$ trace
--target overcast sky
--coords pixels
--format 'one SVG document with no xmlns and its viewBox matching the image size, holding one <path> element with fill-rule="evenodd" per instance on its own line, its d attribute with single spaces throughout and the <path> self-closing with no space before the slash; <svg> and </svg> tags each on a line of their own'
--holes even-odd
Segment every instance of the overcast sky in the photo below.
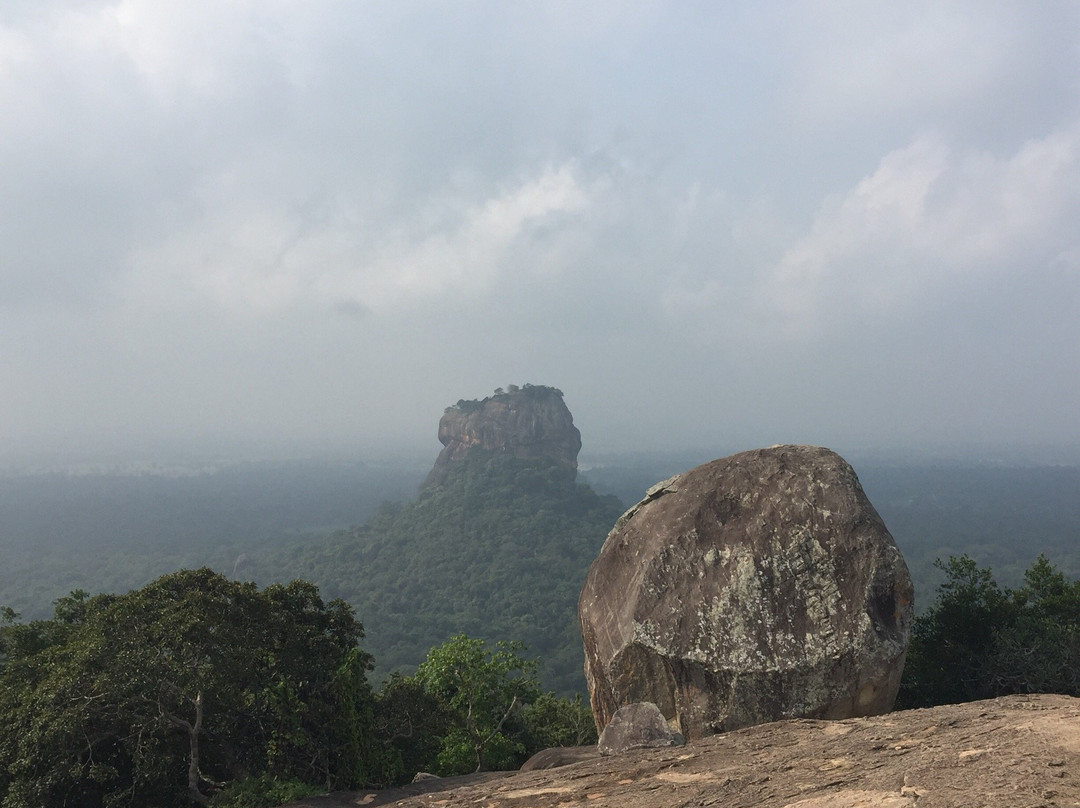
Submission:
<svg viewBox="0 0 1080 808">
<path fill-rule="evenodd" d="M 814 443 L 841 449 L 1080 446 L 1080 5 L 1075 2 L 503 2 L 160 0 L 3 0 L 0 7 L 0 434 L 6 454 L 65 450 L 138 455 L 178 446 L 201 452 L 431 447 L 444 406 L 525 381 L 561 387 L 589 451 Z"/>
</svg>

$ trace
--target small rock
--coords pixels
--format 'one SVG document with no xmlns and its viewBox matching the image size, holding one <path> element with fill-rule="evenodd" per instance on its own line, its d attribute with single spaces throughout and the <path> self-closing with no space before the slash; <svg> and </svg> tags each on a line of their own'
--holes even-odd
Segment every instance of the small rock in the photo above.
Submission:
<svg viewBox="0 0 1080 808">
<path fill-rule="evenodd" d="M 654 703 L 640 702 L 623 706 L 616 710 L 611 720 L 601 734 L 598 745 L 599 752 L 603 755 L 617 755 L 636 748 L 655 748 L 685 745 L 685 737 L 671 730 L 659 709 Z"/>
<path fill-rule="evenodd" d="M 535 771 L 552 769 L 596 758 L 598 754 L 596 746 L 580 746 L 578 747 L 554 747 L 537 752 L 521 766 L 520 771 Z"/>
</svg>

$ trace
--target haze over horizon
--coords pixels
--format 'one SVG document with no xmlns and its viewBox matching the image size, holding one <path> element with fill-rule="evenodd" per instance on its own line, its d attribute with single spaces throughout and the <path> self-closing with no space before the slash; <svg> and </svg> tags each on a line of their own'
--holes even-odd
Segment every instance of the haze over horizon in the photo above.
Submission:
<svg viewBox="0 0 1080 808">
<path fill-rule="evenodd" d="M 447 404 L 524 382 L 559 386 L 590 451 L 811 443 L 849 450 L 1012 452 L 1080 463 L 1080 6 L 1073 2 L 753 3 L 595 2 L 199 2 L 8 0 L 0 8 L 0 459 L 278 453 L 362 449 L 436 454 L 435 422 Z"/>
</svg>

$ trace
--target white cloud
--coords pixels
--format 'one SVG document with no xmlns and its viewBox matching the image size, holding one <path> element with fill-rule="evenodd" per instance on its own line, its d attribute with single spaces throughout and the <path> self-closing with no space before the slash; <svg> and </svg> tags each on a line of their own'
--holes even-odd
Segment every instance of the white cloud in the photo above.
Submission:
<svg viewBox="0 0 1080 808">
<path fill-rule="evenodd" d="M 573 164 L 551 167 L 471 205 L 453 194 L 424 202 L 413 216 L 382 235 L 369 232 L 359 207 L 348 197 L 335 200 L 329 213 L 314 222 L 306 222 L 302 211 L 284 201 L 248 196 L 241 181 L 232 175 L 220 177 L 201 194 L 199 217 L 166 237 L 139 250 L 133 260 L 135 297 L 169 306 L 184 298 L 194 305 L 206 299 L 223 310 L 252 315 L 271 314 L 288 309 L 383 310 L 444 295 L 467 296 L 487 291 L 498 276 L 546 266 L 541 252 L 525 268 L 509 261 L 511 252 L 529 239 L 533 230 L 581 213 L 590 203 L 590 191 L 578 181 Z"/>
<path fill-rule="evenodd" d="M 899 318 L 928 303 L 945 310 L 975 284 L 995 283 L 1004 276 L 1042 269 L 1080 244 L 1080 125 L 1073 125 L 1026 144 L 1015 154 L 1004 157 L 949 148 L 939 136 L 926 135 L 884 157 L 874 171 L 843 196 L 825 203 L 809 232 L 791 246 L 767 276 L 760 303 L 765 312 L 778 316 L 790 333 L 802 336 L 846 327 L 867 318 Z"/>
<path fill-rule="evenodd" d="M 96 85 L 105 70 L 125 69 L 142 80 L 143 88 L 155 94 L 176 96 L 187 94 L 217 96 L 236 90 L 237 65 L 263 51 L 260 59 L 277 57 L 274 33 L 283 8 L 277 3 L 256 3 L 251 0 L 191 0 L 182 4 L 160 3 L 147 0 L 104 0 L 84 3 L 55 3 L 22 20 L 21 32 L 32 45 L 35 56 L 61 71 L 70 71 L 68 78 L 85 89 Z"/>
<path fill-rule="evenodd" d="M 404 232 L 396 232 L 380 247 L 378 255 L 343 284 L 344 288 L 352 290 L 358 299 L 377 305 L 412 296 L 430 297 L 447 293 L 468 294 L 487 288 L 499 273 L 514 270 L 505 261 L 511 247 L 519 239 L 528 237 L 529 229 L 560 215 L 580 213 L 589 203 L 588 191 L 577 182 L 571 166 L 565 165 L 556 169 L 547 169 L 537 178 L 528 180 L 467 210 L 460 223 L 451 230 L 431 233 L 414 243 Z"/>
<path fill-rule="evenodd" d="M 841 125 L 851 123 L 851 115 L 899 114 L 938 106 L 988 91 L 1006 69 L 1022 28 L 1016 16 L 1001 8 L 998 14 L 974 13 L 955 4 L 922 2 L 900 6 L 890 3 L 830 3 L 812 3 L 805 20 L 813 34 L 799 39 L 804 49 L 795 75 L 798 82 L 793 96 L 802 115 Z"/>
</svg>

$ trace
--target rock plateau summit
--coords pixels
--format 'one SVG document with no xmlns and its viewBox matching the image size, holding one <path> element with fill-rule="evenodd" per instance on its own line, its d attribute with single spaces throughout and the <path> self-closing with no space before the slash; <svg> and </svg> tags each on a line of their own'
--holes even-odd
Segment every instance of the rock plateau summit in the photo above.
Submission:
<svg viewBox="0 0 1080 808">
<path fill-rule="evenodd" d="M 444 446 L 425 482 L 424 487 L 439 485 L 445 481 L 449 468 L 475 448 L 530 459 L 547 459 L 576 472 L 578 454 L 581 447 L 581 436 L 564 401 L 562 391 L 551 387 L 527 384 L 522 387 L 512 385 L 505 391 L 497 389 L 494 394 L 481 400 L 461 401 L 447 408 L 439 423 L 438 439 Z"/>
</svg>

